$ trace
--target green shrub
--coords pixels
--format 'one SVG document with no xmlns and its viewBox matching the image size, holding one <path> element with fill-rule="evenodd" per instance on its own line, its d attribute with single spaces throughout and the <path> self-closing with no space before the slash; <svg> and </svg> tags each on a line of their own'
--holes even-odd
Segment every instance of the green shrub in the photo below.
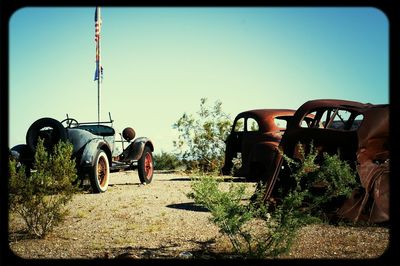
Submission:
<svg viewBox="0 0 400 266">
<path fill-rule="evenodd" d="M 163 151 L 162 150 L 160 154 L 154 154 L 154 168 L 157 170 L 174 170 L 181 166 L 182 166 L 182 162 L 178 157 L 178 156 L 172 153 L 168 153 Z"/>
<path fill-rule="evenodd" d="M 247 239 L 247 233 L 243 230 L 243 226 L 252 218 L 252 212 L 248 210 L 246 206 L 242 204 L 245 187 L 243 185 L 234 185 L 232 182 L 228 191 L 224 192 L 219 189 L 219 182 L 215 177 L 205 176 L 193 181 L 191 185 L 193 192 L 187 196 L 194 199 L 195 203 L 205 207 L 212 213 L 211 221 L 220 228 L 220 232 L 228 236 L 236 252 L 241 252 L 242 250 L 241 241 Z"/>
<path fill-rule="evenodd" d="M 298 145 L 301 160 L 297 162 L 290 158 L 284 155 L 285 160 L 288 162 L 288 166 L 295 169 L 291 177 L 297 179 L 302 185 L 305 194 L 305 205 L 308 212 L 321 218 L 326 218 L 326 213 L 331 208 L 338 204 L 339 201 L 349 197 L 351 193 L 357 184 L 357 179 L 355 171 L 351 168 L 347 162 L 341 160 L 337 154 L 331 155 L 327 153 L 320 154 L 311 141 L 309 154 L 305 154 L 302 144 Z"/>
<path fill-rule="evenodd" d="M 245 204 L 245 184 L 231 183 L 227 191 L 220 190 L 220 182 L 215 177 L 207 176 L 193 180 L 191 185 L 192 191 L 187 197 L 194 199 L 195 203 L 204 206 L 211 212 L 211 216 L 210 220 L 219 227 L 220 232 L 228 237 L 234 249 L 234 252 L 240 254 L 246 258 L 263 258 L 271 256 L 276 256 L 288 251 L 292 243 L 292 241 L 299 227 L 307 222 L 312 220 L 304 218 L 306 216 L 296 210 L 302 200 L 303 194 L 294 191 L 284 200 L 283 205 L 270 212 L 268 206 L 263 204 Z M 256 222 L 257 226 L 253 226 L 251 222 Z"/>
<path fill-rule="evenodd" d="M 200 104 L 200 110 L 194 115 L 184 113 L 173 126 L 179 133 L 178 140 L 174 141 L 174 145 L 179 151 L 180 155 L 187 164 L 186 165 L 189 170 L 198 170 L 202 172 L 214 172 L 219 171 L 223 163 L 225 146 L 224 140 L 225 141 L 231 127 L 231 121 L 228 115 L 222 111 L 222 104 L 220 101 L 216 101 L 213 106 L 207 106 L 207 99 L 202 97 Z"/>
<path fill-rule="evenodd" d="M 64 219 L 66 212 L 63 207 L 71 200 L 76 188 L 72 184 L 77 178 L 75 163 L 71 158 L 73 147 L 71 144 L 61 142 L 55 145 L 53 152 L 50 155 L 43 146 L 43 140 L 39 139 L 34 159 L 34 171 L 28 176 L 25 175 L 25 171 L 23 166 L 17 169 L 17 164 L 12 158 L 9 162 L 9 203 L 9 211 L 14 212 L 22 218 L 29 234 L 42 238 Z"/>
<path fill-rule="evenodd" d="M 272 206 L 269 201 L 263 202 L 263 190 L 256 190 L 255 201 L 245 205 L 245 188 L 243 184 L 231 183 L 227 191 L 220 190 L 220 182 L 214 177 L 207 176 L 193 179 L 191 186 L 192 190 L 188 197 L 194 199 L 195 203 L 206 207 L 211 213 L 211 221 L 219 227 L 220 232 L 228 237 L 236 253 L 240 254 L 246 258 L 257 258 L 274 257 L 288 252 L 299 229 L 306 224 L 321 222 L 324 217 L 324 207 L 339 197 L 347 197 L 356 183 L 354 171 L 336 155 L 323 154 L 323 159 L 320 165 L 315 162 L 320 158 L 318 152 L 311 143 L 309 153 L 305 154 L 304 150 L 300 150 L 301 160 L 295 161 L 284 155 L 288 165 L 294 169 L 291 176 L 293 186 L 280 198 L 278 204 Z M 325 189 L 319 193 L 313 192 L 313 186 L 318 183 L 324 184 Z"/>
</svg>

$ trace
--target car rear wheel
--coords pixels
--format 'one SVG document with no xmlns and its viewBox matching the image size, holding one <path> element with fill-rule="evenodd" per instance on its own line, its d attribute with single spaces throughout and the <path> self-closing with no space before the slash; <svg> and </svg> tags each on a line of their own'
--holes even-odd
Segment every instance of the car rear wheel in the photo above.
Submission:
<svg viewBox="0 0 400 266">
<path fill-rule="evenodd" d="M 153 176 L 154 169 L 153 164 L 153 158 L 151 150 L 148 146 L 146 146 L 141 157 L 138 162 L 138 172 L 141 183 L 145 183 L 147 184 L 151 183 Z"/>
<path fill-rule="evenodd" d="M 106 154 L 103 150 L 99 150 L 96 155 L 95 161 L 94 165 L 92 169 L 92 173 L 90 179 L 93 192 L 98 193 L 102 193 L 106 191 L 108 187 L 110 172 L 109 164 L 108 159 Z"/>
</svg>

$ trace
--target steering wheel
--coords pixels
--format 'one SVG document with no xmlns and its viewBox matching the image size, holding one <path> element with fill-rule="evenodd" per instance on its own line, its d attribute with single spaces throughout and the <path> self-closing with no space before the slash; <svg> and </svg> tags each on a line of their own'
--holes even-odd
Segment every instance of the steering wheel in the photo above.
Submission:
<svg viewBox="0 0 400 266">
<path fill-rule="evenodd" d="M 62 119 L 61 124 L 65 125 L 64 124 L 64 123 L 66 124 L 65 128 L 71 128 L 71 126 L 72 124 L 77 125 L 79 125 L 78 121 L 76 119 L 72 118 L 67 118 L 63 120 Z"/>
</svg>

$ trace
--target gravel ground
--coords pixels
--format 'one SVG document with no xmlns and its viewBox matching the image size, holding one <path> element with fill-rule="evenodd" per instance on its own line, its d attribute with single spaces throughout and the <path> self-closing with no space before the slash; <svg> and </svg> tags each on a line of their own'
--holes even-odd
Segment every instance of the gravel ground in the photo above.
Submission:
<svg viewBox="0 0 400 266">
<path fill-rule="evenodd" d="M 190 178 L 181 174 L 156 172 L 152 183 L 148 185 L 140 184 L 136 171 L 111 173 L 109 190 L 105 193 L 99 194 L 81 193 L 75 196 L 68 206 L 69 213 L 66 220 L 44 239 L 30 239 L 23 233 L 21 220 L 13 216 L 9 222 L 9 244 L 12 251 L 22 258 L 40 258 L 44 259 L 59 258 L 176 258 L 220 258 L 226 256 L 231 248 L 229 242 L 208 219 L 211 215 L 205 209 L 195 206 L 192 200 L 185 195 L 190 191 Z M 322 224 L 304 227 L 299 233 L 290 252 L 281 258 L 376 258 L 383 254 L 389 242 L 389 230 L 384 227 L 363 227 L 335 226 Z M 249 196 L 254 190 L 254 183 L 246 183 Z"/>
</svg>

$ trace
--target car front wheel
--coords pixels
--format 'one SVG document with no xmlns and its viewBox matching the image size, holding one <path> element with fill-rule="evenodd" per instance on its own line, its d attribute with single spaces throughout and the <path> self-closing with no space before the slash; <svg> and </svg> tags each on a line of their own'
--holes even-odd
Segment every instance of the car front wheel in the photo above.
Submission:
<svg viewBox="0 0 400 266">
<path fill-rule="evenodd" d="M 138 172 L 141 183 L 145 183 L 147 184 L 151 183 L 153 176 L 154 169 L 153 166 L 153 158 L 151 150 L 147 145 L 144 149 L 142 156 L 139 160 L 138 163 Z"/>
<path fill-rule="evenodd" d="M 108 159 L 106 154 L 103 150 L 99 150 L 96 155 L 94 165 L 92 169 L 92 173 L 90 177 L 91 185 L 93 192 L 97 193 L 101 193 L 106 191 L 108 187 L 110 171 Z"/>
</svg>

